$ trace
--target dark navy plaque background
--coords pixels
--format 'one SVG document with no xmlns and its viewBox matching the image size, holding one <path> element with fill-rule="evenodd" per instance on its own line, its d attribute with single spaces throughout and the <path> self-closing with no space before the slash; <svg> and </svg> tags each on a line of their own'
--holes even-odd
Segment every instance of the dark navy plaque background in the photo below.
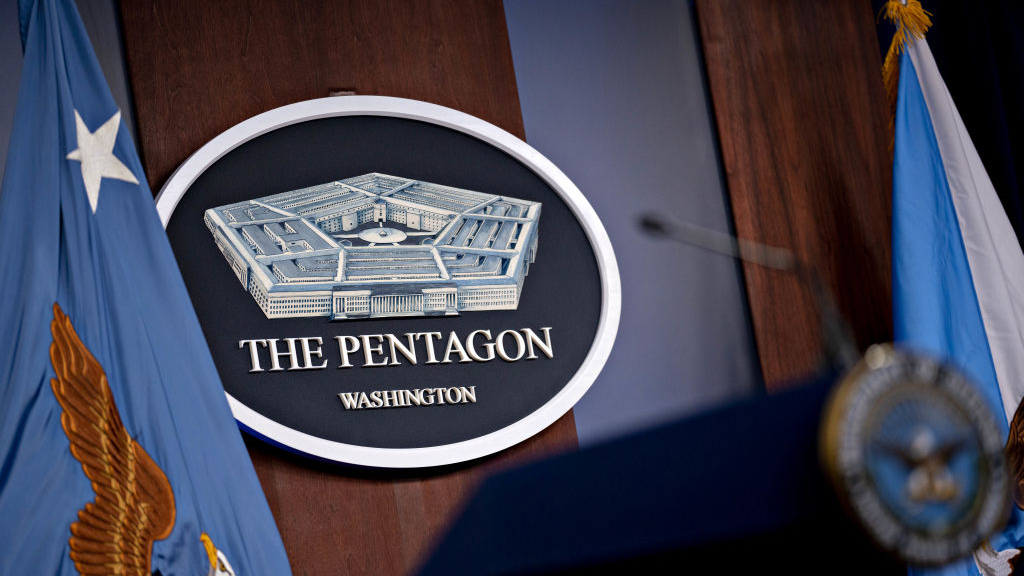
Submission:
<svg viewBox="0 0 1024 576">
<path fill-rule="evenodd" d="M 558 393 L 579 369 L 595 338 L 601 305 L 600 279 L 594 252 L 580 223 L 553 189 L 527 167 L 495 147 L 466 134 L 424 122 L 377 116 L 345 116 L 308 121 L 269 132 L 241 145 L 210 166 L 183 195 L 166 229 L 226 390 L 240 402 L 280 424 L 326 440 L 376 448 L 415 448 L 444 445 L 472 439 L 506 427 L 536 410 Z M 459 316 L 329 321 L 327 317 L 268 319 L 233 274 L 202 221 L 205 209 L 369 173 L 382 173 L 542 203 L 536 260 L 525 280 L 519 307 L 513 311 L 464 312 Z M 342 369 L 335 336 L 439 331 L 444 337 L 434 345 L 440 356 L 452 330 L 464 340 L 472 330 L 487 329 L 494 336 L 504 330 L 551 328 L 554 359 L 539 353 L 536 360 L 459 363 L 426 365 L 422 340 L 418 341 L 419 363 L 413 367 L 400 355 L 400 366 L 362 367 L 362 350 L 351 356 L 354 367 Z M 249 352 L 239 348 L 239 340 L 320 336 L 323 340 L 323 357 L 329 365 L 322 370 L 250 373 Z M 477 403 L 346 411 L 337 395 L 342 392 L 448 387 L 476 386 Z M 267 349 L 260 348 L 266 369 Z"/>
</svg>

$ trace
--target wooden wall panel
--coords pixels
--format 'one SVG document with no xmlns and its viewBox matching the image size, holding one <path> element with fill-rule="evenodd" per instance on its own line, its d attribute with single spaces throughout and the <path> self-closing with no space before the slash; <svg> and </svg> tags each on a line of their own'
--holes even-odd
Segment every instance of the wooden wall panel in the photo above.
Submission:
<svg viewBox="0 0 1024 576">
<path fill-rule="evenodd" d="M 138 136 L 144 166 L 154 192 L 160 188 L 176 167 L 203 144 L 232 125 L 267 110 L 298 101 L 328 96 L 331 90 L 346 89 L 362 94 L 407 97 L 451 107 L 484 119 L 522 138 L 524 134 L 501 1 L 469 0 L 351 0 L 347 1 L 293 0 L 121 0 L 127 62 L 136 105 Z M 247 444 L 297 575 L 374 575 L 407 573 L 415 568 L 468 494 L 488 470 L 577 446 L 571 411 L 541 434 L 498 455 L 463 465 L 409 472 L 359 469 L 319 463 L 284 452 L 251 438 Z"/>
<path fill-rule="evenodd" d="M 522 138 L 524 133 L 501 0 L 351 0 L 343 1 L 321 0 L 121 0 L 126 53 L 138 120 L 138 132 L 146 173 L 155 192 L 186 157 L 225 129 L 249 117 L 289 103 L 328 96 L 331 90 L 346 89 L 362 94 L 414 98 L 453 108 L 486 120 Z"/>
<path fill-rule="evenodd" d="M 427 470 L 397 471 L 356 468 L 313 461 L 281 450 L 247 436 L 246 443 L 286 548 L 295 575 L 374 575 L 411 574 L 424 560 L 483 476 L 502 468 L 576 447 L 575 426 L 570 412 L 540 434 L 499 454 L 473 462 Z"/>
<path fill-rule="evenodd" d="M 697 0 L 696 4 L 708 77 L 737 234 L 741 237 L 791 249 L 821 274 L 851 323 L 860 346 L 891 339 L 890 238 L 891 162 L 886 139 L 887 106 L 881 82 L 881 63 L 870 0 Z M 756 341 L 766 385 L 773 390 L 816 369 L 821 357 L 820 328 L 811 294 L 793 275 L 746 264 L 744 269 Z"/>
</svg>

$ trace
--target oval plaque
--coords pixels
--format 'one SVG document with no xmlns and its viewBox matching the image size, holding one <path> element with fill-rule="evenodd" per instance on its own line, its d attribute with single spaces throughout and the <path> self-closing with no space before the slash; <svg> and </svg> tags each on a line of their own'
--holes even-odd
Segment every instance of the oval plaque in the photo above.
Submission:
<svg viewBox="0 0 1024 576">
<path fill-rule="evenodd" d="M 307 101 L 275 109 L 240 123 L 203 146 L 173 174 L 156 202 L 236 418 L 244 429 L 272 443 L 314 457 L 360 465 L 384 467 L 424 467 L 460 462 L 500 451 L 539 432 L 568 411 L 592 384 L 610 353 L 619 321 L 621 293 L 616 261 L 606 231 L 580 191 L 553 164 L 521 140 L 478 118 L 429 103 L 388 97 L 348 96 Z"/>
</svg>

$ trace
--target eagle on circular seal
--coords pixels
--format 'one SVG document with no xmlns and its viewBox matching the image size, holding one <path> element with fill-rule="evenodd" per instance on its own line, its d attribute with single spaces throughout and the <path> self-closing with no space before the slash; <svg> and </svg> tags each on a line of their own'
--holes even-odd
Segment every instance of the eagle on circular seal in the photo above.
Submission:
<svg viewBox="0 0 1024 576">
<path fill-rule="evenodd" d="M 965 556 L 980 547 L 1008 519 L 1010 491 L 999 427 L 984 398 L 959 370 L 930 358 L 880 344 L 869 349 L 860 363 L 839 383 L 825 411 L 821 446 L 824 465 L 846 507 L 878 545 L 914 565 L 937 565 Z"/>
</svg>

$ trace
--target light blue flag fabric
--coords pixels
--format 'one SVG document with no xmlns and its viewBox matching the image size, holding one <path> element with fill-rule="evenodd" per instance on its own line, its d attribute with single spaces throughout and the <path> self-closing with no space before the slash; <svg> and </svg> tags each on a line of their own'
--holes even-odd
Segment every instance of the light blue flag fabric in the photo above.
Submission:
<svg viewBox="0 0 1024 576">
<path fill-rule="evenodd" d="M 137 154 L 106 84 L 72 0 L 21 0 L 19 4 L 24 50 L 24 70 L 0 200 L 0 267 L 5 273 L 0 296 L 0 574 L 62 575 L 112 573 L 117 562 L 135 566 L 129 574 L 275 576 L 291 574 L 283 545 L 219 383 L 218 376 L 156 212 Z M 54 329 L 66 338 L 51 351 L 56 303 L 71 322 Z M 146 538 L 132 536 L 147 525 L 156 525 L 149 564 Z M 167 493 L 157 477 L 163 474 L 174 500 L 169 511 Z"/>
<path fill-rule="evenodd" d="M 893 210 L 893 293 L 896 342 L 960 365 L 979 386 L 1005 434 L 1024 393 L 1024 253 L 937 68 L 926 41 L 922 38 L 909 45 L 901 60 L 895 131 Z M 1009 575 L 1009 561 L 1024 543 L 1024 532 L 1019 511 L 1015 507 L 1009 527 L 971 557 L 941 569 L 915 571 L 911 573 L 955 575 Z"/>
</svg>

